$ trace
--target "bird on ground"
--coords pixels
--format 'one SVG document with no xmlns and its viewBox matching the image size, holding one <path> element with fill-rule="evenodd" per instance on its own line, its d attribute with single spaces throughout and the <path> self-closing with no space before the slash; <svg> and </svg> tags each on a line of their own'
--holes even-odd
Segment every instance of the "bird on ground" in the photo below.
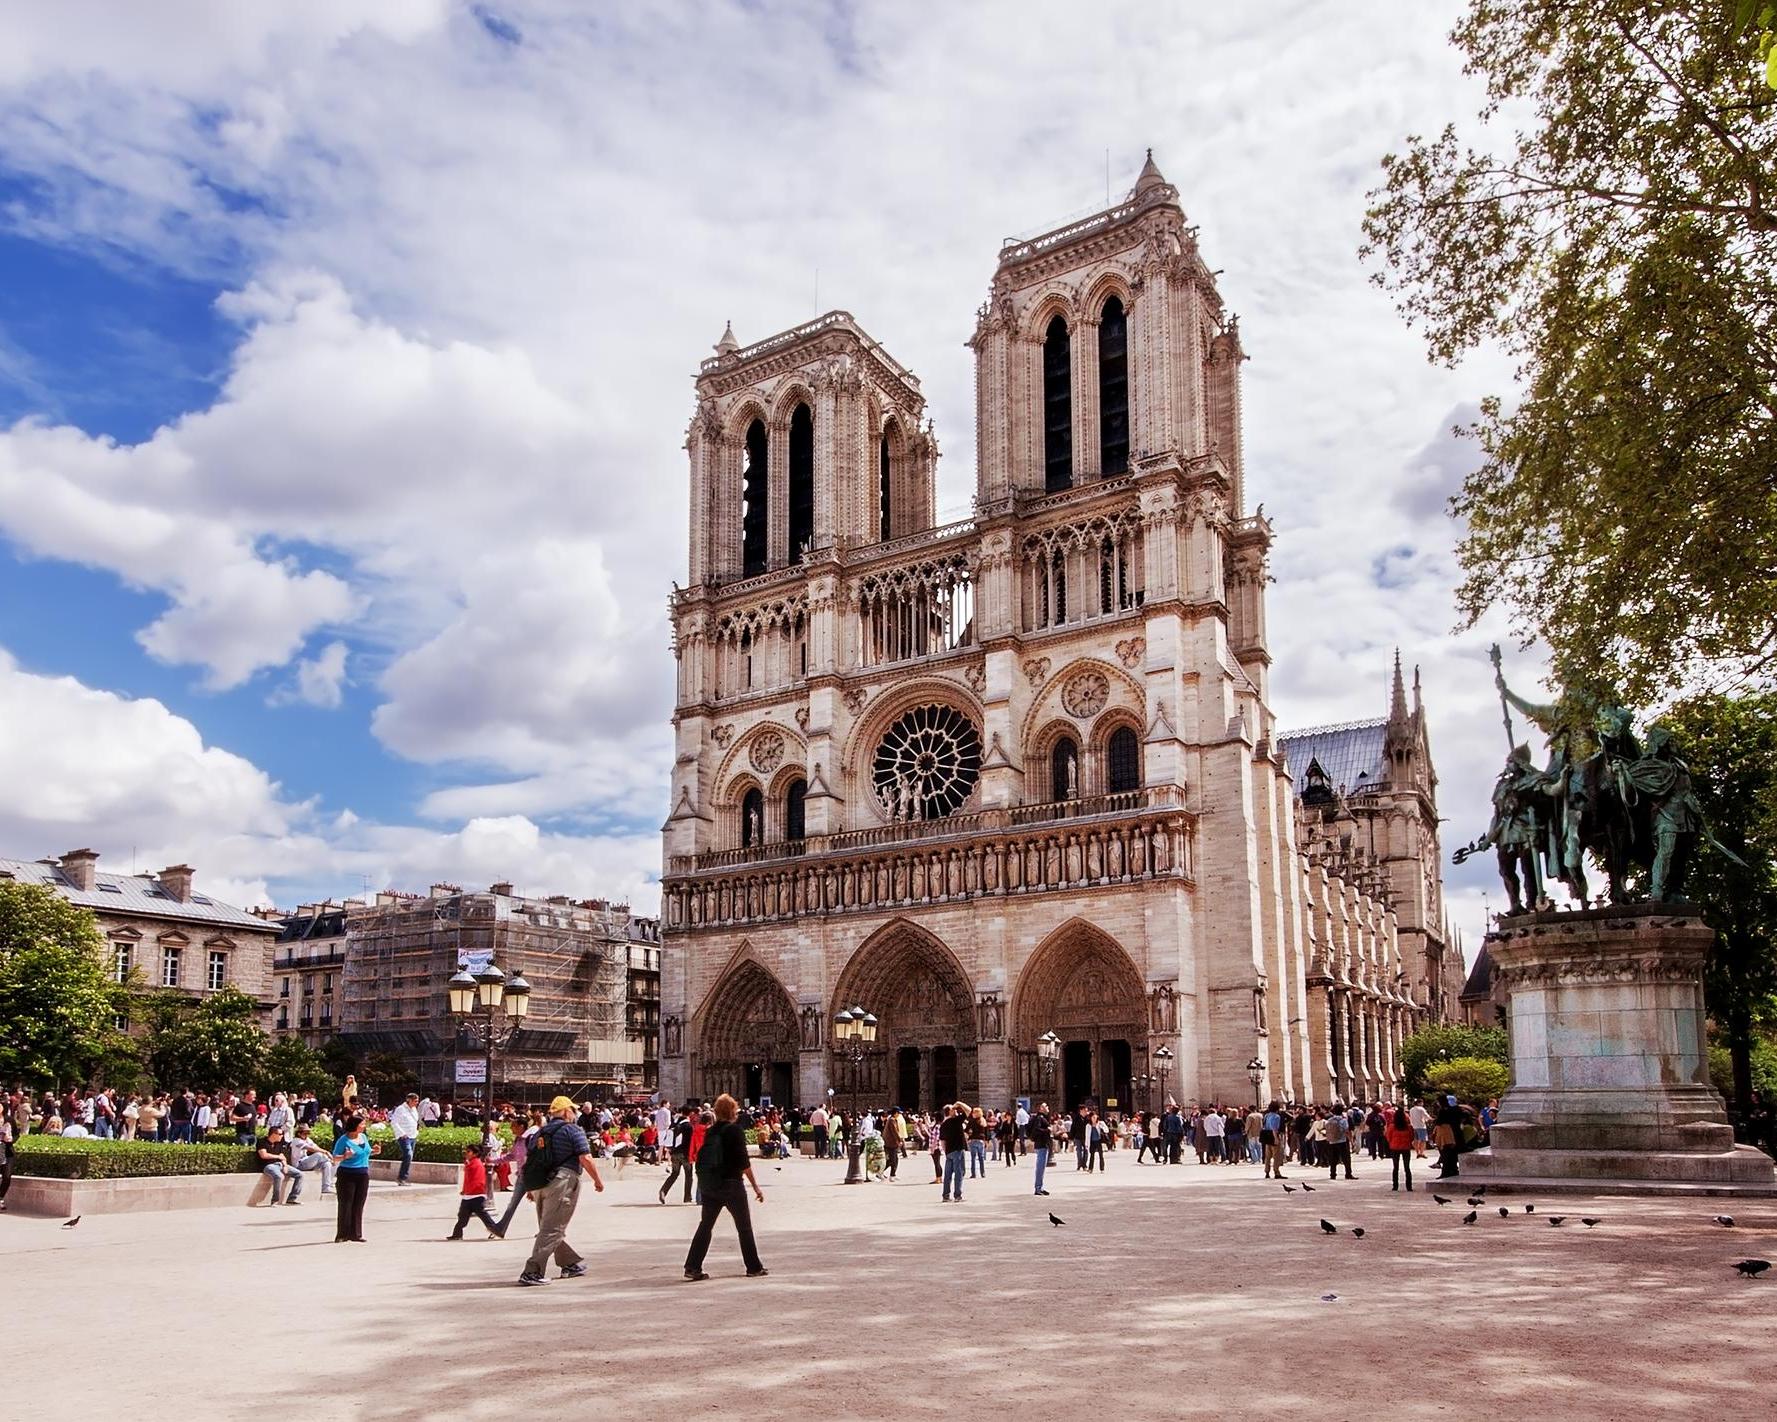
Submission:
<svg viewBox="0 0 1777 1422">
<path fill-rule="evenodd" d="M 1363 1227 L 1354 1227 L 1351 1232 L 1355 1238 L 1362 1239 L 1365 1235 L 1366 1231 Z"/>
<path fill-rule="evenodd" d="M 1566 1216 L 1550 1216 L 1548 1219 L 1551 1227 L 1560 1226 L 1564 1221 Z"/>
<path fill-rule="evenodd" d="M 1601 1223 L 1600 1217 L 1582 1217 L 1581 1223 L 1588 1228 L 1592 1228 Z"/>
<path fill-rule="evenodd" d="M 1485 1184 L 1474 1186 L 1474 1193 L 1478 1196 L 1485 1196 L 1487 1188 Z"/>
<path fill-rule="evenodd" d="M 1532 1203 L 1525 1206 L 1525 1214 L 1534 1214 L 1535 1207 Z"/>
<path fill-rule="evenodd" d="M 1465 1202 L 1472 1207 L 1477 1207 L 1483 1203 L 1483 1199 L 1478 1195 L 1474 1195 L 1467 1198 Z"/>
<path fill-rule="evenodd" d="M 1283 1184 L 1282 1188 L 1286 1194 L 1294 1193 L 1294 1187 L 1288 1184 Z"/>
<path fill-rule="evenodd" d="M 1048 1213 L 1048 1221 L 1055 1227 L 1062 1227 L 1066 1222 L 1058 1217 L 1052 1212 Z"/>
<path fill-rule="evenodd" d="M 62 1223 L 61 1229 L 71 1229 L 77 1226 L 83 1217 L 78 1215 Z"/>
<path fill-rule="evenodd" d="M 1336 1234 L 1338 1231 L 1336 1226 L 1326 1219 L 1322 1218 L 1319 1222 L 1319 1226 L 1323 1232 L 1329 1235 Z"/>
<path fill-rule="evenodd" d="M 1509 1208 L 1502 1206 L 1498 1208 L 1498 1213 L 1501 1218 L 1509 1218 L 1510 1214 Z"/>
<path fill-rule="evenodd" d="M 1304 1192 L 1311 1193 L 1315 1192 L 1315 1187 L 1303 1182 L 1301 1187 Z"/>
<path fill-rule="evenodd" d="M 1733 1265 L 1744 1278 L 1752 1279 L 1761 1275 L 1772 1267 L 1770 1261 L 1755 1259 L 1745 1259 Z"/>
<path fill-rule="evenodd" d="M 1464 1225 L 1473 1225 L 1478 1219 L 1478 1210 L 1471 1210 L 1463 1219 Z"/>
<path fill-rule="evenodd" d="M 1733 1216 L 1723 1214 L 1714 1216 L 1714 1222 L 1723 1227 L 1734 1227 L 1735 1223 Z"/>
<path fill-rule="evenodd" d="M 1432 1197 L 1439 1206 L 1450 1204 L 1450 1199 L 1433 1193 Z"/>
</svg>

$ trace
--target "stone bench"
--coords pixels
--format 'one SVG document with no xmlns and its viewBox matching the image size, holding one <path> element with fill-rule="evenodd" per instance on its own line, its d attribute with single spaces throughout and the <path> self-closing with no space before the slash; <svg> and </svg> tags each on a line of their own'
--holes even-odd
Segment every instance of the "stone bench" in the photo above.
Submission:
<svg viewBox="0 0 1777 1422">
<path fill-rule="evenodd" d="M 15 1175 L 7 1199 L 9 1211 L 30 1215 L 67 1218 L 77 1215 L 252 1206 L 269 1199 L 270 1181 L 263 1173 L 240 1172 L 222 1174 L 94 1179 L 72 1179 Z M 409 1175 L 413 1188 L 455 1188 L 459 1177 L 457 1167 L 441 1163 L 415 1162 Z M 399 1161 L 372 1160 L 372 1181 L 393 1184 L 398 1173 Z M 322 1176 L 317 1170 L 304 1175 L 303 1201 L 318 1199 Z"/>
</svg>

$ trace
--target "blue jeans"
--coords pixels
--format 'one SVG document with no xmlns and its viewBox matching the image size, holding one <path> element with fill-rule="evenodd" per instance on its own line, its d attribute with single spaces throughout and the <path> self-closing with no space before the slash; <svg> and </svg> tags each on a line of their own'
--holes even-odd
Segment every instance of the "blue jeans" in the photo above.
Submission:
<svg viewBox="0 0 1777 1422">
<path fill-rule="evenodd" d="M 408 1180 L 414 1157 L 415 1137 L 397 1137 L 397 1144 L 400 1154 L 401 1162 L 398 1174 L 398 1182 L 405 1184 Z"/>
<path fill-rule="evenodd" d="M 947 1200 L 951 1198 L 954 1188 L 954 1197 L 959 1200 L 962 1198 L 966 1151 L 951 1151 L 944 1155 L 942 1184 L 943 1198 Z"/>
<path fill-rule="evenodd" d="M 1035 1163 L 1034 1190 L 1038 1195 L 1043 1192 L 1044 1176 L 1050 1153 L 1048 1147 L 1038 1146 L 1035 1151 Z"/>
<path fill-rule="evenodd" d="M 970 1178 L 975 1178 L 978 1174 L 982 1177 L 986 1177 L 987 1149 L 987 1142 L 979 1140 L 972 1140 L 969 1144 L 969 1168 Z"/>
<path fill-rule="evenodd" d="M 100 1115 L 96 1115 L 93 1124 L 92 1131 L 94 1138 L 103 1139 L 110 1139 L 113 1133 L 110 1120 Z"/>
<path fill-rule="evenodd" d="M 1246 1141 L 1249 1161 L 1253 1163 L 1259 1163 L 1261 1159 L 1261 1141 L 1255 1136 L 1250 1138 Z"/>
</svg>

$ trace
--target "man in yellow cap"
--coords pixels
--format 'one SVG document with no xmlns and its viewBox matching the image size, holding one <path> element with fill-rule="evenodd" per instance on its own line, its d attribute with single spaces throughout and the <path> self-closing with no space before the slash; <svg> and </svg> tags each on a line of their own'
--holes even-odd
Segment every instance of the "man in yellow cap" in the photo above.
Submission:
<svg viewBox="0 0 1777 1422">
<path fill-rule="evenodd" d="M 529 1260 L 518 1281 L 522 1285 L 541 1285 L 547 1282 L 546 1270 L 552 1254 L 560 1267 L 560 1278 L 582 1277 L 587 1271 L 583 1258 L 565 1241 L 566 1230 L 576 1208 L 582 1171 L 589 1175 L 597 1192 L 604 1191 L 585 1133 L 575 1122 L 576 1108 L 568 1096 L 556 1096 L 550 1104 L 550 1120 L 535 1136 L 524 1166 L 524 1184 L 538 1207 L 538 1231 Z"/>
</svg>

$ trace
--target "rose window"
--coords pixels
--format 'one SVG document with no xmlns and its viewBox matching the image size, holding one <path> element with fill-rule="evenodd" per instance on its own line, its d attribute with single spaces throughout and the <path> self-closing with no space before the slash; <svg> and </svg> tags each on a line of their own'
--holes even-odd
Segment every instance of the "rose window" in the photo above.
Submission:
<svg viewBox="0 0 1777 1422">
<path fill-rule="evenodd" d="M 883 737 L 873 762 L 872 787 L 888 819 L 900 821 L 933 819 L 952 814 L 962 806 L 978 781 L 981 763 L 981 746 L 978 730 L 968 718 L 952 707 L 934 704 L 916 707 L 899 718 Z"/>
</svg>

